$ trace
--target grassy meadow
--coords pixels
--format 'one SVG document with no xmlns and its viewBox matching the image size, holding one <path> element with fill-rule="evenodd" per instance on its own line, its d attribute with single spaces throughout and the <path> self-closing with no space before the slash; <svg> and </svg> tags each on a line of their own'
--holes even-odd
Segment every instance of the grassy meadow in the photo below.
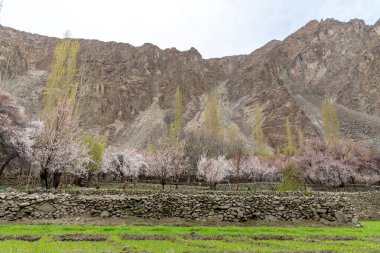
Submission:
<svg viewBox="0 0 380 253">
<path fill-rule="evenodd" d="M 30 225 L 10 224 L 0 225 L 0 252 L 4 253 L 17 252 L 43 253 L 50 252 L 152 252 L 380 252 L 380 221 L 362 221 L 363 228 L 339 227 L 314 227 L 310 226 L 280 227 L 259 226 L 251 227 L 227 226 L 214 227 L 210 226 L 125 226 L 73 225 Z"/>
</svg>

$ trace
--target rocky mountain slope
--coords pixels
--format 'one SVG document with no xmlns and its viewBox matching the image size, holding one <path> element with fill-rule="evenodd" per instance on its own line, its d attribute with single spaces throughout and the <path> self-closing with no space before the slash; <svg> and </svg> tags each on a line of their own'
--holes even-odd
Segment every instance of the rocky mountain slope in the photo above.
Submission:
<svg viewBox="0 0 380 253">
<path fill-rule="evenodd" d="M 110 143 L 138 147 L 155 144 L 163 132 L 166 118 L 171 113 L 176 85 L 181 85 L 184 93 L 185 111 L 185 133 L 201 128 L 203 117 L 202 111 L 205 94 L 211 90 L 217 90 L 223 125 L 234 126 L 249 145 L 255 145 L 249 139 L 256 101 L 262 104 L 265 116 L 263 124 L 268 146 L 281 147 L 285 142 L 285 117 L 290 116 L 295 136 L 299 128 L 307 136 L 321 135 L 320 102 L 324 96 L 336 102 L 341 123 L 342 136 L 355 138 L 376 147 L 380 144 L 380 21 L 371 26 L 358 19 L 345 23 L 330 19 L 320 22 L 312 21 L 282 41 L 272 41 L 248 55 L 232 56 L 205 60 L 195 48 L 182 52 L 173 48 L 163 50 L 151 44 L 135 47 L 129 44 L 91 40 L 80 40 L 80 51 L 78 55 L 78 76 L 84 103 L 81 116 L 83 129 L 90 132 L 108 132 Z M 3 87 L 15 95 L 28 112 L 35 116 L 39 113 L 42 94 L 53 56 L 53 48 L 58 39 L 22 32 L 6 27 L 0 27 L 0 69 Z"/>
</svg>

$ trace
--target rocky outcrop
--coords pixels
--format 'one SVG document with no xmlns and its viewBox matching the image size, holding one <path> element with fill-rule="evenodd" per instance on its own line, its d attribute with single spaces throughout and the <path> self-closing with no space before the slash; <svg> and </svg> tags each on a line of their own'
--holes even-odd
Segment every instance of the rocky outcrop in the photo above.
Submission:
<svg viewBox="0 0 380 253">
<path fill-rule="evenodd" d="M 217 90 L 223 125 L 236 127 L 240 136 L 250 145 L 255 145 L 248 139 L 254 116 L 254 106 L 257 101 L 262 104 L 265 116 L 263 123 L 268 145 L 274 148 L 281 147 L 286 142 L 284 124 L 286 116 L 290 116 L 295 136 L 298 130 L 302 130 L 306 136 L 316 136 L 322 134 L 319 108 L 322 98 L 326 97 L 336 102 L 341 125 L 342 136 L 357 139 L 375 147 L 380 147 L 380 105 L 378 99 L 380 95 L 380 60 L 379 56 L 380 24 L 366 25 L 362 20 L 355 20 L 345 23 L 330 19 L 322 21 L 312 21 L 282 41 L 272 41 L 248 55 L 232 56 L 205 60 L 195 48 L 182 52 L 173 48 L 163 50 L 151 44 L 147 44 L 137 47 L 125 43 L 103 42 L 92 40 L 80 40 L 81 48 L 78 57 L 78 77 L 80 85 L 86 88 L 82 98 L 84 106 L 82 110 L 83 128 L 90 132 L 108 132 L 111 144 L 131 145 L 137 147 L 141 147 L 155 143 L 164 130 L 164 119 L 171 111 L 176 86 L 181 85 L 184 93 L 185 111 L 185 131 L 193 131 L 199 129 L 203 118 L 202 113 L 204 94 L 213 89 Z M 0 27 L 0 72 L 6 77 L 5 88 L 15 95 L 31 114 L 38 115 L 43 88 L 46 81 L 53 55 L 53 48 L 58 39 L 17 31 L 10 28 Z"/>
</svg>

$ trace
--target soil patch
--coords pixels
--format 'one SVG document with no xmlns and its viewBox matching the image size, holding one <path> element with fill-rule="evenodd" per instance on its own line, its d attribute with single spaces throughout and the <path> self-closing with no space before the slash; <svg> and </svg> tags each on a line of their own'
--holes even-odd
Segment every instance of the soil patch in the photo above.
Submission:
<svg viewBox="0 0 380 253">
<path fill-rule="evenodd" d="M 227 239 L 233 238 L 234 241 L 239 241 L 238 237 L 242 239 L 265 240 L 294 240 L 294 237 L 285 235 L 279 235 L 263 234 L 253 235 L 237 234 L 211 235 L 205 235 L 199 234 L 195 232 L 191 232 L 193 233 L 178 235 L 152 235 L 130 234 L 125 234 L 120 236 L 121 239 L 128 240 L 170 240 L 172 241 L 179 237 L 180 237 L 186 240 L 218 240 L 231 241 Z"/>
<path fill-rule="evenodd" d="M 120 238 L 124 240 L 155 240 L 162 241 L 169 240 L 173 240 L 174 238 L 173 236 L 165 235 L 151 235 L 133 234 L 125 234 L 120 236 Z"/>
<path fill-rule="evenodd" d="M 238 241 L 237 238 L 259 240 L 294 240 L 294 237 L 285 235 L 280 235 L 262 234 L 254 235 L 238 234 L 234 234 L 228 235 L 230 234 L 218 235 L 202 235 L 194 232 L 189 234 L 184 234 L 183 237 L 184 239 L 205 240 L 225 240 L 230 237 L 231 239 L 231 237 Z"/>
<path fill-rule="evenodd" d="M 312 235 L 308 237 L 313 240 L 324 240 L 341 241 L 345 241 L 358 240 L 358 237 L 349 235 Z"/>
<path fill-rule="evenodd" d="M 25 219 L 10 222 L 6 220 L 0 220 L 0 224 L 18 224 L 27 225 L 36 224 L 43 225 L 47 224 L 68 225 L 122 225 L 145 226 L 174 225 L 183 227 L 200 226 L 231 226 L 231 222 L 210 220 L 198 221 L 181 218 L 146 219 L 132 216 L 128 216 L 124 218 L 112 217 L 101 219 L 99 217 L 83 216 L 78 217 L 72 216 L 73 217 L 68 217 L 56 219 L 42 219 L 36 220 L 24 218 Z M 263 220 L 248 220 L 250 221 L 239 223 L 235 223 L 232 225 L 241 227 L 262 226 L 275 226 L 288 227 L 301 226 L 324 227 L 326 226 L 316 221 L 302 220 L 291 222 L 280 221 L 276 222 L 271 222 Z"/>
<path fill-rule="evenodd" d="M 22 235 L 0 235 L 0 241 L 9 240 L 16 240 L 27 241 L 32 242 L 37 241 L 42 237 L 40 236 Z"/>
<path fill-rule="evenodd" d="M 189 234 L 184 234 L 181 236 L 185 239 L 196 240 L 221 240 L 225 239 L 226 235 L 203 235 L 193 232 Z"/>
<path fill-rule="evenodd" d="M 334 251 L 330 250 L 318 250 L 314 251 L 303 251 L 287 252 L 279 252 L 282 253 L 334 253 Z"/>
<path fill-rule="evenodd" d="M 105 241 L 108 239 L 108 235 L 94 234 L 66 234 L 64 235 L 57 235 L 53 237 L 53 240 L 58 241 Z"/>
<path fill-rule="evenodd" d="M 249 235 L 248 238 L 255 240 L 294 240 L 294 237 L 285 235 L 280 235 L 262 234 L 258 234 L 256 235 Z M 248 236 L 246 235 L 241 235 L 242 236 Z M 239 235 L 235 235 L 235 236 L 239 236 Z"/>
</svg>

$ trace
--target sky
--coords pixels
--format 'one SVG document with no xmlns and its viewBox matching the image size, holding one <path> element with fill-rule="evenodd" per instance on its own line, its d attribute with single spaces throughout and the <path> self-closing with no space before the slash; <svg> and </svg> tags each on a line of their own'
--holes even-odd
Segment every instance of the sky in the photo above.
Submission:
<svg viewBox="0 0 380 253">
<path fill-rule="evenodd" d="M 273 39 L 283 39 L 313 19 L 335 18 L 341 21 L 348 21 L 353 18 L 363 19 L 366 23 L 372 25 L 380 18 L 380 0 L 110 0 L 104 1 L 92 0 L 3 0 L 3 7 L 0 13 L 0 23 L 19 30 L 57 37 L 62 37 L 65 31 L 70 30 L 71 37 L 78 38 L 95 39 L 106 41 L 126 42 L 138 47 L 147 42 L 154 44 L 164 49 L 175 47 L 180 50 L 187 50 L 194 47 L 206 58 L 249 53 Z"/>
</svg>

